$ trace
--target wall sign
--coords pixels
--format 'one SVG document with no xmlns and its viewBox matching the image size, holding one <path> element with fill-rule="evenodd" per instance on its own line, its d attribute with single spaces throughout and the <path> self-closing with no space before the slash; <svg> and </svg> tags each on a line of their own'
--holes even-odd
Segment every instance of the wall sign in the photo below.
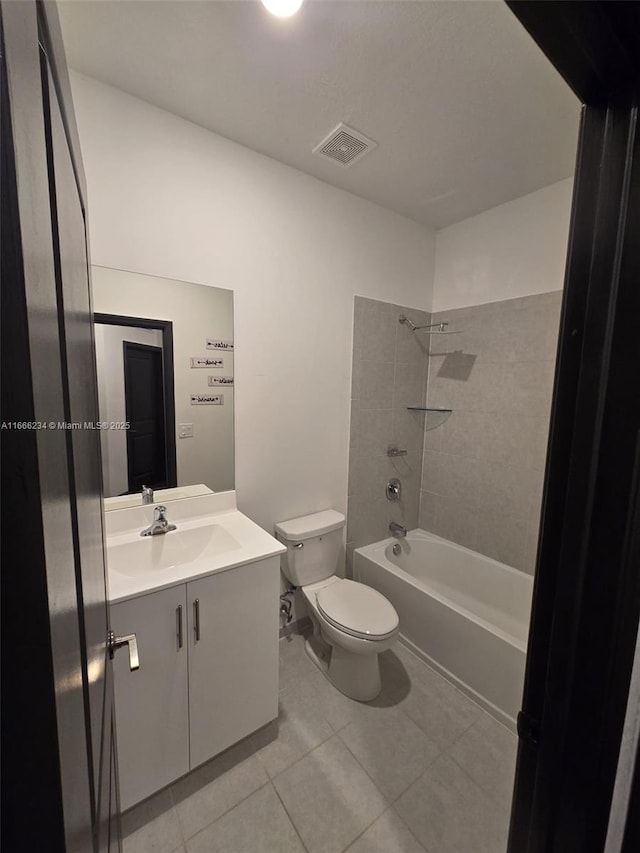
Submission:
<svg viewBox="0 0 640 853">
<path fill-rule="evenodd" d="M 222 340 L 212 339 L 206 338 L 206 348 L 208 349 L 225 350 L 229 351 L 234 349 L 234 345 L 233 341 Z"/>
<path fill-rule="evenodd" d="M 221 368 L 224 366 L 224 362 L 222 358 L 208 357 L 193 357 L 190 359 L 191 363 L 191 368 Z"/>
<path fill-rule="evenodd" d="M 221 394 L 191 394 L 191 405 L 224 405 L 224 396 Z"/>
<path fill-rule="evenodd" d="M 234 383 L 234 376 L 208 376 L 208 386 L 232 386 Z"/>
</svg>

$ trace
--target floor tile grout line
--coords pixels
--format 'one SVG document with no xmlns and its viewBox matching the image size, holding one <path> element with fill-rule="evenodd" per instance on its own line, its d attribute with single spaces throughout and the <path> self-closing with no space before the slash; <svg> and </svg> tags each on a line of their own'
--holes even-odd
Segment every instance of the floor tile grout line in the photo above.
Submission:
<svg viewBox="0 0 640 853">
<path fill-rule="evenodd" d="M 384 795 L 382 795 L 384 800 L 386 804 L 386 808 L 380 813 L 371 821 L 367 824 L 360 834 L 354 838 L 342 849 L 341 853 L 345 853 L 352 844 L 372 827 L 391 807 L 391 805 L 387 799 Z M 376 786 L 376 790 L 380 791 L 379 790 Z"/>
<path fill-rule="evenodd" d="M 363 830 L 363 833 L 372 826 L 387 809 L 391 807 L 391 803 L 387 797 L 380 790 L 377 785 L 366 770 L 361 764 L 356 757 L 351 751 L 347 745 L 337 733 L 335 733 L 330 737 L 337 737 L 342 745 L 346 748 L 349 754 L 353 757 L 357 764 L 363 771 L 367 777 L 373 785 L 378 794 L 380 794 L 386 805 L 386 808 L 371 821 Z M 319 744 L 313 749 L 295 763 L 292 767 L 300 761 L 307 757 L 317 749 L 328 742 L 324 740 L 323 744 Z M 352 839 L 347 846 L 348 847 L 343 848 L 343 851 L 347 849 L 356 839 Z M 291 817 L 292 822 L 295 827 L 295 823 Z M 330 740 L 331 738 L 326 739 Z M 305 846 L 305 850 L 307 849 Z M 277 793 L 277 787 L 276 790 Z"/>
<path fill-rule="evenodd" d="M 407 785 L 397 797 L 391 798 L 382 791 L 376 781 L 367 770 L 340 735 L 338 733 L 341 742 L 346 748 L 363 771 L 383 798 L 387 804 L 387 810 L 392 807 L 403 794 L 419 779 L 424 775 L 430 767 L 443 753 L 439 752 L 430 760 L 422 771 L 412 780 Z M 377 817 L 373 822 L 378 819 Z"/>
<path fill-rule="evenodd" d="M 431 770 L 436 761 L 443 757 L 444 753 L 440 752 L 433 757 L 415 779 L 414 779 L 394 798 L 390 802 L 390 807 L 395 805 L 407 792 L 411 787 L 415 784 L 427 773 Z"/>
<path fill-rule="evenodd" d="M 271 776 L 260 758 L 260 749 L 254 749 L 250 755 L 236 766 L 256 757 L 267 778 L 262 784 L 221 813 L 213 820 L 207 823 L 196 832 L 187 836 L 180 817 L 173 784 L 167 786 L 170 807 L 162 815 L 174 810 L 183 843 L 174 849 L 178 850 L 192 840 L 196 835 L 210 827 L 223 817 L 231 812 L 252 795 L 264 789 L 266 785 L 270 784 L 278 797 L 305 850 L 307 849 L 296 826 L 278 792 L 274 782 L 280 775 L 290 769 L 334 737 L 345 747 L 356 763 L 378 792 L 386 806 L 380 814 L 376 817 L 348 844 L 346 849 L 365 833 L 382 815 L 391 810 L 397 815 L 394 806 L 412 785 L 426 773 L 436 760 L 445 756 L 454 763 L 479 792 L 493 801 L 499 803 L 466 769 L 452 754 L 452 750 L 467 733 L 478 727 L 485 716 L 499 723 L 483 708 L 445 679 L 404 645 L 403 649 L 419 664 L 419 669 L 424 669 L 440 680 L 453 688 L 481 712 L 444 747 L 432 740 L 429 734 L 410 717 L 402 707 L 395 708 L 408 722 L 418 728 L 437 750 L 420 774 L 413 780 L 396 797 L 390 798 L 380 790 L 376 782 L 343 738 L 342 733 L 353 723 L 359 723 L 359 719 L 350 720 L 339 727 L 332 724 L 325 713 L 320 714 L 330 732 L 322 741 L 301 755 L 291 764 Z M 301 678 L 295 681 L 284 690 L 294 692 L 301 680 L 308 681 L 313 687 L 312 680 L 316 671 L 311 670 Z M 513 734 L 506 726 L 500 727 Z M 362 721 L 366 723 L 366 717 L 361 717 Z M 424 685 L 425 693 L 428 686 Z"/>
<path fill-rule="evenodd" d="M 390 808 L 408 791 L 410 787 L 418 781 L 432 766 L 441 757 L 446 754 L 446 749 L 442 747 L 430 738 L 428 734 L 400 708 L 395 709 L 402 714 L 410 724 L 414 725 L 423 736 L 434 746 L 437 751 L 428 761 L 423 770 L 413 779 L 403 789 L 396 797 L 390 798 L 384 795 L 388 802 Z M 378 788 L 377 784 L 367 771 L 365 767 L 361 764 L 362 768 Z M 351 752 L 347 743 L 343 741 L 346 747 Z M 357 757 L 352 753 L 353 757 L 360 763 Z"/>
<path fill-rule="evenodd" d="M 446 757 L 450 759 L 464 774 L 482 794 L 497 805 L 504 805 L 501 801 L 501 799 L 493 795 L 482 786 L 453 755 L 447 753 Z M 510 806 L 510 802 L 506 805 Z"/>
<path fill-rule="evenodd" d="M 420 840 L 415 834 L 394 806 L 393 803 L 388 810 L 393 811 L 394 815 L 399 819 L 402 824 L 407 830 L 414 840 L 415 840 L 419 847 L 426 851 L 424 853 L 428 853 L 427 849 Z"/>
<path fill-rule="evenodd" d="M 279 800 L 286 815 L 294 829 L 295 832 L 298 837 L 303 848 L 306 853 L 308 853 L 308 848 L 304 842 L 296 824 L 288 810 L 277 789 L 271 780 L 270 782 L 271 786 Z"/>
<path fill-rule="evenodd" d="M 227 809 L 222 812 L 216 817 L 204 826 L 192 833 L 184 839 L 185 844 L 205 829 L 211 826 L 223 817 L 231 812 L 238 806 L 250 797 L 262 790 L 271 780 L 268 773 L 265 770 L 265 776 L 267 777 L 264 782 L 244 797 L 242 797 L 235 803 Z"/>
<path fill-rule="evenodd" d="M 373 825 L 376 822 L 384 816 L 387 812 L 391 810 L 392 806 L 388 804 L 387 808 L 370 823 L 354 838 L 339 852 L 342 853 L 346 853 L 352 845 L 356 843 Z"/>
<path fill-rule="evenodd" d="M 459 769 L 465 774 L 467 778 L 471 780 L 475 786 L 491 800 L 499 804 L 500 800 L 484 788 L 482 784 L 474 778 L 462 763 L 449 751 L 460 739 L 458 739 L 452 743 L 448 750 L 444 753 L 450 760 L 454 762 Z M 515 778 L 512 787 L 512 796 L 513 794 L 513 789 L 515 782 Z M 514 766 L 514 773 L 515 771 L 515 764 Z"/>
<path fill-rule="evenodd" d="M 434 668 L 424 661 L 400 640 L 399 642 L 400 646 L 414 658 L 421 666 L 425 667 L 428 671 L 436 676 L 440 681 L 453 689 L 462 696 L 476 708 L 480 710 L 483 715 L 487 716 L 504 727 L 507 731 L 511 731 L 510 729 L 495 718 L 481 705 L 451 681 L 450 681 Z M 470 725 L 474 725 L 481 718 L 479 717 Z"/>
<path fill-rule="evenodd" d="M 227 809 L 222 813 L 218 815 L 215 819 L 211 821 L 184 840 L 185 845 L 194 839 L 198 835 L 211 827 L 224 817 L 229 814 L 253 795 L 263 790 L 266 786 L 270 784 L 270 780 L 268 778 L 264 783 L 250 793 L 239 800 L 231 807 Z"/>
<path fill-rule="evenodd" d="M 327 743 L 328 741 L 337 736 L 337 732 L 333 732 L 321 742 L 317 744 L 305 753 L 297 758 L 296 760 L 286 767 L 279 771 L 272 777 L 267 773 L 269 777 L 269 781 L 273 782 L 277 778 L 294 767 L 309 756 L 319 748 Z"/>
</svg>

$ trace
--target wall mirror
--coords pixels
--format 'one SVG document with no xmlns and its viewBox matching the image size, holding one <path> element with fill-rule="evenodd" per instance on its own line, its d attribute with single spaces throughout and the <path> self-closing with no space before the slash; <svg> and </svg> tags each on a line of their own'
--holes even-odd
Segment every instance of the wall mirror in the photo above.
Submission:
<svg viewBox="0 0 640 853">
<path fill-rule="evenodd" d="M 143 485 L 162 491 L 162 501 L 184 496 L 186 487 L 199 483 L 216 492 L 234 488 L 234 387 L 233 294 L 230 290 L 96 266 L 92 268 L 94 321 L 100 421 L 107 426 L 101 432 L 105 509 L 127 506 L 126 495 L 139 496 Z"/>
</svg>

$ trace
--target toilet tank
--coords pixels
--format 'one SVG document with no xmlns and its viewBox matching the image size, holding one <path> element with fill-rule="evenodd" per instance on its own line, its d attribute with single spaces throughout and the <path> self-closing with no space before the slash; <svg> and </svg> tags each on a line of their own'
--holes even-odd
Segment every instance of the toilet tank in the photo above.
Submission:
<svg viewBox="0 0 640 853">
<path fill-rule="evenodd" d="M 282 557 L 282 572 L 294 586 L 303 586 L 320 581 L 335 574 L 337 569 L 342 545 L 345 520 L 344 515 L 334 510 L 326 510 L 312 514 L 280 522 L 275 527 L 276 537 L 287 547 L 287 551 Z"/>
</svg>

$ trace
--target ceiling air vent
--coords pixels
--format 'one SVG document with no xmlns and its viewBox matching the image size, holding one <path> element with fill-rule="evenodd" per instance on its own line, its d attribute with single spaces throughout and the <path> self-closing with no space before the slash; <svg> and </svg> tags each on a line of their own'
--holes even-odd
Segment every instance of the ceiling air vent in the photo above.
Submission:
<svg viewBox="0 0 640 853">
<path fill-rule="evenodd" d="M 376 147 L 377 143 L 355 130 L 341 123 L 318 145 L 313 149 L 313 153 L 330 160 L 343 167 L 349 167 L 359 160 Z"/>
</svg>

